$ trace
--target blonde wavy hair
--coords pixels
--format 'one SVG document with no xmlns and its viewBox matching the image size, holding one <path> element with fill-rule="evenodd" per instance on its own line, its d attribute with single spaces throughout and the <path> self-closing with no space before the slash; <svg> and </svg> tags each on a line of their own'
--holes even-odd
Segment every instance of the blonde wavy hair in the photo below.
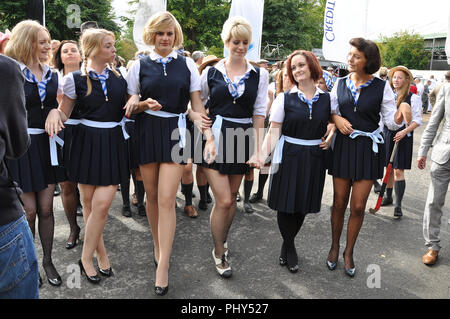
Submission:
<svg viewBox="0 0 450 319">
<path fill-rule="evenodd" d="M 145 44 L 152 46 L 155 44 L 155 38 L 158 31 L 172 27 L 174 28 L 175 37 L 174 44 L 174 48 L 178 48 L 182 45 L 184 40 L 183 35 L 182 29 L 179 23 L 175 17 L 168 11 L 164 11 L 155 14 L 151 16 L 144 27 L 143 40 Z"/>
<path fill-rule="evenodd" d="M 252 40 L 252 31 L 250 23 L 245 18 L 238 16 L 234 16 L 225 21 L 222 29 L 221 36 L 223 43 L 227 43 L 231 38 L 248 40 L 250 43 Z"/>
<path fill-rule="evenodd" d="M 107 36 L 111 36 L 115 40 L 114 34 L 110 31 L 103 29 L 99 29 L 91 28 L 84 31 L 80 39 L 83 62 L 82 76 L 87 76 L 87 91 L 86 96 L 90 95 L 92 91 L 92 85 L 91 80 L 88 74 L 87 69 L 88 59 L 93 57 L 97 52 L 101 50 L 104 38 Z M 119 72 L 113 67 L 112 63 L 108 63 L 108 66 L 117 77 L 121 76 Z"/>
<path fill-rule="evenodd" d="M 6 55 L 26 65 L 30 65 L 32 63 L 38 39 L 38 35 L 40 31 L 44 30 L 48 35 L 50 40 L 50 34 L 48 30 L 43 26 L 36 21 L 32 20 L 25 20 L 20 22 L 12 29 L 10 39 L 5 49 L 5 55 Z"/>
</svg>

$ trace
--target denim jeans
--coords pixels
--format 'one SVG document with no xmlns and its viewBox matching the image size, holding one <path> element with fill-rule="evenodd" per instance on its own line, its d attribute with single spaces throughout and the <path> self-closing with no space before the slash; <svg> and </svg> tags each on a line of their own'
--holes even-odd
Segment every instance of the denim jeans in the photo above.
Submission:
<svg viewBox="0 0 450 319">
<path fill-rule="evenodd" d="M 0 299 L 35 299 L 39 298 L 38 278 L 38 263 L 32 234 L 24 214 L 22 217 L 6 225 L 0 226 Z"/>
</svg>

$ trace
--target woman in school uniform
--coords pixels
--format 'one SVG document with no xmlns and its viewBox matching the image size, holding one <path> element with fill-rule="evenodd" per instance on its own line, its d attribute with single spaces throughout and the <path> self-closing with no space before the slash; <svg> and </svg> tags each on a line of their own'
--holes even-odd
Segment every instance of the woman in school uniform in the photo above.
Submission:
<svg viewBox="0 0 450 319">
<path fill-rule="evenodd" d="M 348 221 L 346 246 L 344 250 L 344 269 L 346 274 L 352 278 L 355 274 L 356 269 L 353 259 L 354 247 L 363 222 L 366 203 L 374 180 L 382 178 L 385 155 L 384 140 L 379 127 L 380 113 L 385 125 L 389 128 L 394 130 L 399 128 L 404 118 L 410 117 L 410 110 L 402 105 L 398 109 L 395 105 L 395 98 L 389 83 L 372 75 L 380 68 L 381 60 L 379 49 L 374 42 L 360 38 L 352 38 L 350 42 L 351 48 L 348 57 L 349 75 L 338 79 L 331 92 L 331 103 L 332 117 L 338 129 L 333 150 L 333 163 L 328 172 L 333 176 L 334 199 L 331 211 L 332 245 L 327 260 L 327 267 L 333 271 L 337 266 L 339 251 L 339 241 L 343 227 L 345 210 L 350 200 L 350 216 Z"/>
<path fill-rule="evenodd" d="M 389 71 L 389 83 L 395 94 L 397 108 L 400 104 L 405 103 L 410 106 L 412 114 L 412 119 L 411 123 L 405 123 L 400 129 L 393 131 L 384 127 L 384 131 L 386 150 L 386 157 L 385 166 L 389 165 L 390 156 L 393 150 L 394 144 L 398 143 L 397 149 L 393 164 L 393 172 L 391 171 L 388 182 L 385 195 L 380 206 L 386 206 L 393 203 L 392 192 L 394 188 L 395 192 L 395 200 L 394 217 L 400 217 L 403 215 L 401 207 L 402 201 L 406 186 L 404 171 L 411 169 L 412 156 L 413 150 L 413 131 L 422 124 L 421 100 L 419 96 L 410 92 L 410 84 L 414 78 L 411 73 L 405 66 L 396 66 Z"/>
<path fill-rule="evenodd" d="M 7 164 L 13 178 L 19 185 L 23 192 L 21 196 L 29 225 L 34 237 L 36 216 L 38 216 L 38 228 L 43 251 L 43 260 L 42 264 L 49 283 L 54 286 L 59 286 L 62 282 L 61 278 L 52 262 L 52 250 L 54 234 L 53 197 L 56 183 L 66 180 L 64 169 L 58 166 L 62 158 L 58 158 L 57 143 L 63 144 L 58 137 L 49 138 L 44 129 L 44 124 L 50 112 L 58 107 L 57 95 L 63 91 L 57 73 L 52 72 L 49 66 L 43 63 L 48 60 L 50 49 L 50 35 L 47 29 L 35 21 L 26 20 L 16 24 L 11 33 L 11 38 L 6 48 L 6 54 L 18 61 L 23 74 L 26 80 L 24 84 L 28 124 L 28 132 L 32 141 L 28 150 L 19 160 L 8 160 Z"/>
<path fill-rule="evenodd" d="M 322 76 L 322 72 L 319 62 L 312 52 L 300 50 L 292 53 L 285 64 L 289 80 L 296 85 L 287 92 L 278 95 L 272 106 L 269 131 L 264 140 L 260 165 L 264 165 L 264 160 L 274 149 L 268 200 L 268 206 L 277 211 L 277 220 L 283 242 L 279 259 L 280 265 L 287 265 L 289 271 L 294 273 L 298 271 L 298 258 L 294 242 L 307 214 L 314 214 L 320 211 L 326 172 L 326 151 L 330 146 L 334 131 L 325 139 L 327 128 L 331 115 L 329 94 L 316 87 L 316 83 Z"/>
<path fill-rule="evenodd" d="M 182 29 L 173 15 L 168 12 L 161 12 L 152 16 L 146 24 L 143 37 L 146 44 L 154 46 L 150 54 L 132 65 L 127 75 L 129 100 L 126 107 L 126 114 L 137 113 L 135 125 L 136 137 L 140 146 L 138 161 L 144 184 L 147 201 L 146 210 L 154 241 L 154 260 L 156 268 L 155 295 L 162 296 L 168 292 L 169 282 L 169 263 L 176 226 L 175 204 L 177 189 L 182 177 L 184 166 L 192 153 L 192 146 L 186 132 L 186 113 L 189 100 L 191 104 L 189 115 L 192 121 L 201 120 L 208 121 L 200 96 L 200 77 L 194 61 L 178 54 L 176 48 L 182 45 L 183 39 Z M 214 139 L 209 129 L 204 126 L 201 131 L 207 134 L 207 152 L 214 159 Z"/>
<path fill-rule="evenodd" d="M 88 29 L 81 35 L 81 47 L 83 54 L 83 64 L 81 70 L 68 74 L 64 80 L 64 95 L 58 109 L 53 111 L 46 124 L 46 131 L 52 136 L 64 127 L 63 123 L 69 118 L 74 108 L 78 110 L 80 115 L 80 123 L 74 134 L 70 151 L 69 179 L 79 184 L 83 208 L 83 215 L 85 223 L 85 232 L 82 256 L 78 263 L 82 272 L 91 283 L 98 284 L 101 280 L 98 271 L 102 276 L 111 277 L 112 270 L 103 239 L 103 232 L 107 219 L 110 206 L 117 190 L 117 186 L 128 174 L 128 159 L 124 140 L 129 137 L 125 130 L 124 112 L 123 108 L 126 103 L 127 83 L 117 70 L 112 68 L 112 63 L 115 57 L 114 36 L 112 32 L 102 29 Z M 95 251 L 96 252 L 98 268 L 94 267 L 92 260 Z"/>
<path fill-rule="evenodd" d="M 252 33 L 250 24 L 242 17 L 232 17 L 225 22 L 222 30 L 221 37 L 229 53 L 228 57 L 221 60 L 202 74 L 202 100 L 209 100 L 209 114 L 214 123 L 212 127 L 216 144 L 217 160 L 210 164 L 204 163 L 204 169 L 215 198 L 215 204 L 211 213 L 210 223 L 214 246 L 212 253 L 214 264 L 219 275 L 225 278 L 231 277 L 232 273 L 231 267 L 227 259 L 228 251 L 227 237 L 232 223 L 236 208 L 236 198 L 243 176 L 247 171 L 250 163 L 256 163 L 259 153 L 264 130 L 264 120 L 267 103 L 268 85 L 268 72 L 264 69 L 255 67 L 245 58 L 252 40 Z M 250 146 L 251 139 L 254 139 L 253 151 Z"/>
</svg>

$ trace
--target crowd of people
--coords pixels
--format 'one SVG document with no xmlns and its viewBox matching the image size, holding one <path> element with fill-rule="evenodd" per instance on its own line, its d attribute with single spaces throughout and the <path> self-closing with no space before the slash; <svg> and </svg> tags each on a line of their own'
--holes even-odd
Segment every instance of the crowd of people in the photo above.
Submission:
<svg viewBox="0 0 450 319">
<path fill-rule="evenodd" d="M 60 184 L 62 204 L 71 230 L 65 248 L 70 249 L 78 245 L 81 229 L 77 221 L 77 207 L 81 206 L 84 225 L 83 249 L 78 264 L 88 282 L 97 284 L 114 273 L 102 235 L 110 207 L 119 185 L 123 200 L 122 215 L 131 217 L 130 182 L 132 175 L 135 189 L 131 203 L 137 206 L 138 215 L 147 217 L 152 236 L 156 295 L 162 296 L 168 293 L 170 259 L 176 228 L 176 197 L 180 184 L 185 200 L 184 213 L 193 219 L 199 215 L 193 204 L 193 164 L 200 197 L 198 208 L 205 211 L 211 203 L 210 224 L 213 243 L 211 253 L 216 271 L 223 278 L 232 277 L 228 241 L 243 179 L 243 209 L 250 215 L 255 209 L 251 206 L 267 196 L 267 206 L 277 212 L 277 222 L 282 240 L 278 262 L 294 274 L 300 268 L 295 241 L 307 214 L 320 213 L 326 174 L 332 175 L 334 196 L 331 211 L 331 244 L 323 265 L 332 271 L 337 267 L 346 208 L 350 206 L 343 260 L 346 276 L 355 277 L 356 268 L 353 256 L 356 242 L 363 223 L 367 200 L 373 186 L 377 190 L 396 144 L 393 168 L 382 205 L 392 205 L 395 190 L 394 216 L 402 217 L 401 203 L 405 189 L 405 171 L 412 168 L 414 130 L 422 124 L 422 115 L 433 108 L 432 125 L 423 139 L 418 166 L 424 169 L 427 153 L 442 118 L 448 117 L 449 84 L 439 84 L 431 78 L 423 87 L 405 66 L 382 68 L 379 47 L 369 39 L 351 38 L 347 70 L 322 69 L 316 56 L 311 51 L 297 50 L 270 67 L 268 60 L 249 61 L 245 58 L 252 39 L 251 25 L 242 17 L 232 17 L 223 26 L 221 37 L 229 55 L 225 58 L 206 56 L 202 51 L 189 52 L 182 49 L 183 35 L 181 26 L 170 12 L 160 12 L 151 17 L 144 28 L 143 40 L 153 50 L 138 52 L 128 64 L 116 54 L 114 33 L 97 27 L 82 30 L 80 40 L 52 40 L 47 29 L 34 20 L 22 21 L 0 37 L 0 62 L 3 71 L 0 80 L 5 88 L 0 97 L 0 183 L 0 234 L 7 233 L 9 237 L 0 236 L 0 247 L 20 233 L 27 245 L 27 270 L 10 276 L 8 283 L 2 283 L 1 298 L 36 298 L 42 282 L 33 245 L 37 223 L 43 254 L 42 265 L 50 285 L 59 286 L 62 280 L 52 260 L 54 229 L 53 202 L 56 185 Z M 435 264 L 439 249 L 439 226 L 447 184 L 435 176 L 427 200 L 424 222 L 424 236 L 429 248 L 423 260 L 426 265 Z M 432 172 L 449 172 L 448 147 L 441 146 L 447 153 L 433 156 Z M 255 169 L 259 169 L 257 191 L 251 195 Z M 265 185 L 270 176 L 268 193 L 264 195 Z"/>
</svg>

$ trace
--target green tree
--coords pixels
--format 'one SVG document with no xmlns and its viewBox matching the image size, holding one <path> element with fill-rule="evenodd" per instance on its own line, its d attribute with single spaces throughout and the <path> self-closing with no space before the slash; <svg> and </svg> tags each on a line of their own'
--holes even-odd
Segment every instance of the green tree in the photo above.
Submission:
<svg viewBox="0 0 450 319">
<path fill-rule="evenodd" d="M 381 36 L 381 40 L 379 44 L 383 67 L 384 66 L 391 68 L 399 65 L 403 65 L 410 69 L 425 69 L 430 60 L 430 52 L 426 51 L 424 39 L 419 34 L 409 33 L 405 31 L 395 33 L 392 37 Z"/>
<path fill-rule="evenodd" d="M 68 39 L 77 40 L 78 36 L 79 28 L 71 26 L 71 16 L 74 12 L 69 5 L 78 5 L 80 17 L 81 22 L 88 21 L 96 21 L 100 27 L 115 32 L 120 32 L 119 26 L 114 21 L 115 16 L 111 4 L 111 0 L 94 1 L 86 0 L 55 0 L 51 1 L 46 1 L 46 25 L 53 39 L 63 40 Z M 19 22 L 26 19 L 26 15 L 28 0 L 18 0 L 14 1 L 0 1 L 0 30 L 7 28 L 11 29 Z"/>
<path fill-rule="evenodd" d="M 191 52 L 197 50 L 207 51 L 208 54 L 214 54 L 220 57 L 223 53 L 223 44 L 220 37 L 223 24 L 228 17 L 230 8 L 230 1 L 222 0 L 169 0 L 167 4 L 167 10 L 171 12 L 177 19 L 182 27 L 184 38 L 184 48 Z"/>
<path fill-rule="evenodd" d="M 262 38 L 262 47 L 267 43 L 274 44 L 283 44 L 285 54 L 288 54 L 294 50 L 299 49 L 310 50 L 316 47 L 321 47 L 323 35 L 323 17 L 326 0 L 265 0 L 264 7 L 264 14 Z"/>
</svg>

